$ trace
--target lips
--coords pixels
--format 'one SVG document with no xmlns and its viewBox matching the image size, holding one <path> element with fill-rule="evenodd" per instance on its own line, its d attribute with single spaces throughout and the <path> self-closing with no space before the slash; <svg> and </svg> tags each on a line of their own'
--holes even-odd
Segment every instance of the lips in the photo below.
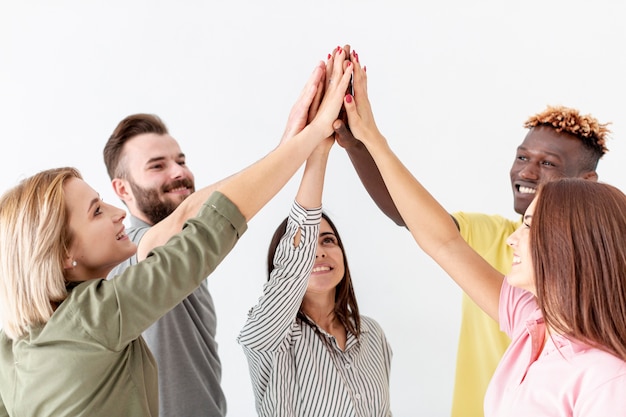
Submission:
<svg viewBox="0 0 626 417">
<path fill-rule="evenodd" d="M 332 269 L 330 266 L 326 265 L 318 265 L 313 268 L 312 273 L 325 272 L 332 270 Z"/>
<path fill-rule="evenodd" d="M 163 191 L 167 193 L 178 193 L 185 192 L 193 190 L 193 182 L 187 179 L 182 179 L 184 180 L 179 180 L 172 182 L 169 186 L 165 187 Z"/>
</svg>

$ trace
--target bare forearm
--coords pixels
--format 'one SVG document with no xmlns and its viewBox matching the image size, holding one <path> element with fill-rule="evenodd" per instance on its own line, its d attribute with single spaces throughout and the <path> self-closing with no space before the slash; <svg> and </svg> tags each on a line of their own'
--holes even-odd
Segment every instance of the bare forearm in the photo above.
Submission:
<svg viewBox="0 0 626 417">
<path fill-rule="evenodd" d="M 360 141 L 352 146 L 346 149 L 350 159 L 360 179 L 366 190 L 382 212 L 399 226 L 406 226 L 405 222 L 399 212 L 391 197 L 378 168 L 372 157 L 366 147 Z"/>
<path fill-rule="evenodd" d="M 388 185 L 390 194 L 418 245 L 442 267 L 473 300 L 489 315 L 497 321 L 500 288 L 504 277 L 467 245 L 459 233 L 456 224 L 448 213 L 417 180 L 396 156 L 385 141 L 381 140 L 373 143 L 370 150 L 381 172 L 383 178 Z"/>
<path fill-rule="evenodd" d="M 220 187 L 218 189 L 232 201 L 236 204 L 246 220 L 250 220 L 287 182 L 299 168 L 313 150 L 320 142 L 323 135 L 316 131 L 312 125 L 308 125 L 300 134 L 280 146 L 260 160 L 234 176 Z"/>
<path fill-rule="evenodd" d="M 302 179 L 296 197 L 297 202 L 303 207 L 308 209 L 321 207 L 322 203 L 322 197 L 325 173 L 328 157 L 328 152 L 314 154 L 307 160 Z"/>
</svg>

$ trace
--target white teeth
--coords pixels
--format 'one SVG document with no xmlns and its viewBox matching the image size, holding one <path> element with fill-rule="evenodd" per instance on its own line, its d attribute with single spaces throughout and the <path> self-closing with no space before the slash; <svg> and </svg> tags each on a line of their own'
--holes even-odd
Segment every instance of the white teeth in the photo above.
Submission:
<svg viewBox="0 0 626 417">
<path fill-rule="evenodd" d="M 534 194 L 536 193 L 536 189 L 528 187 L 523 186 L 519 186 L 519 192 L 525 194 Z"/>
<path fill-rule="evenodd" d="M 116 237 L 117 240 L 119 240 L 125 237 L 127 235 L 123 232 L 119 234 Z"/>
<path fill-rule="evenodd" d="M 513 264 L 516 264 L 521 262 L 521 260 L 519 256 L 514 256 L 513 259 Z"/>
<path fill-rule="evenodd" d="M 313 268 L 312 272 L 314 273 L 316 272 L 329 271 L 330 269 L 330 267 L 324 266 L 321 266 Z"/>
<path fill-rule="evenodd" d="M 168 192 L 176 192 L 188 190 L 187 189 L 186 187 L 180 187 L 178 188 L 172 189 Z"/>
</svg>

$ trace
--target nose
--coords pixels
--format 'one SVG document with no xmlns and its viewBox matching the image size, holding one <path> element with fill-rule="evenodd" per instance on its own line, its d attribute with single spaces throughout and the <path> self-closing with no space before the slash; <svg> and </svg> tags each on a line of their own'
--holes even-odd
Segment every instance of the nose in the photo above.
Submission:
<svg viewBox="0 0 626 417">
<path fill-rule="evenodd" d="M 111 216 L 113 221 L 117 223 L 118 222 L 123 222 L 126 216 L 126 211 L 122 209 L 118 208 L 114 206 L 109 206 L 111 210 L 112 216 Z"/>
<path fill-rule="evenodd" d="M 318 247 L 316 254 L 316 259 L 319 258 L 325 258 L 326 256 L 325 252 L 322 247 Z"/>
<path fill-rule="evenodd" d="M 519 228 L 513 232 L 513 233 L 508 236 L 505 243 L 511 247 L 515 247 L 518 241 L 517 236 L 517 234 L 519 230 Z"/>
<path fill-rule="evenodd" d="M 177 163 L 172 163 L 174 164 L 171 164 L 170 174 L 173 179 L 177 179 L 181 178 L 185 176 L 185 168 L 181 165 Z"/>
<path fill-rule="evenodd" d="M 537 168 L 532 164 L 526 164 L 519 172 L 519 176 L 524 179 L 537 180 L 539 177 L 537 172 Z"/>
</svg>

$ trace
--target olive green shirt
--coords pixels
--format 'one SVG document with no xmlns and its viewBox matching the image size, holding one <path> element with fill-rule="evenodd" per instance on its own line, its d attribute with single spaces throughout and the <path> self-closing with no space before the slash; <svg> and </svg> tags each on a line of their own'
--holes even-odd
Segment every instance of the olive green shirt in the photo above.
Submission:
<svg viewBox="0 0 626 417">
<path fill-rule="evenodd" d="M 153 357 L 140 334 L 197 288 L 224 258 L 234 246 L 247 227 L 245 219 L 234 204 L 217 191 L 207 201 L 196 218 L 189 220 L 183 229 L 163 246 L 154 249 L 145 260 L 127 269 L 120 275 L 110 280 L 100 279 L 84 282 L 73 289 L 44 326 L 32 329 L 27 336 L 13 341 L 0 330 L 0 416 L 24 417 L 79 416 L 99 417 L 140 416 L 158 416 L 157 368 Z"/>
</svg>

